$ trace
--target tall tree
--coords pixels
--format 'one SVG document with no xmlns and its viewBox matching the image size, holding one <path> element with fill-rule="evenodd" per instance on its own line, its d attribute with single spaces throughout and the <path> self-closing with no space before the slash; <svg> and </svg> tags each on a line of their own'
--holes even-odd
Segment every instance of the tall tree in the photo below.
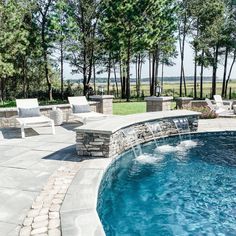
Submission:
<svg viewBox="0 0 236 236">
<path fill-rule="evenodd" d="M 21 1 L 11 0 L 4 2 L 3 0 L 0 4 L 0 69 L 1 99 L 4 100 L 5 96 L 5 86 L 8 79 L 13 76 L 17 73 L 22 75 L 21 71 L 25 70 L 20 63 L 22 62 L 21 60 L 26 54 L 28 50 L 29 42 L 29 32 L 26 28 L 25 22 L 27 13 L 27 8 L 23 5 Z M 20 72 L 20 68 L 22 69 Z"/>
<path fill-rule="evenodd" d="M 134 1 L 108 0 L 103 1 L 103 15 L 101 25 L 102 23 L 102 30 L 105 40 L 107 36 L 114 46 L 112 49 L 120 54 L 119 55 L 122 75 L 122 91 L 126 93 L 126 98 L 128 102 L 130 98 L 130 63 L 134 56 L 149 51 L 152 58 L 152 65 L 151 86 L 150 90 L 151 94 L 155 94 L 156 84 L 157 86 L 157 80 L 159 60 L 159 44 L 164 43 L 166 38 L 171 36 L 172 37 L 174 29 L 174 13 L 173 1 L 155 0 L 148 1 L 148 0 L 143 1 L 137 0 Z"/>
<path fill-rule="evenodd" d="M 203 67 L 211 65 L 212 67 L 212 92 L 211 97 L 216 93 L 216 86 L 217 70 L 219 61 L 219 57 L 222 51 L 221 49 L 223 44 L 224 34 L 223 32 L 224 30 L 225 15 L 226 5 L 224 1 L 220 0 L 189 0 L 189 14 L 192 23 L 191 34 L 193 38 L 192 45 L 194 46 L 195 54 L 195 69 L 196 71 L 197 61 L 201 66 L 200 97 L 202 97 L 203 76 Z M 194 93 L 196 98 L 196 72 L 195 75 L 195 86 Z M 197 55 L 197 51 L 201 51 L 201 55 Z"/>
<path fill-rule="evenodd" d="M 179 90 L 180 98 L 183 94 L 183 83 L 184 85 L 184 94 L 186 97 L 187 92 L 185 76 L 184 65 L 185 51 L 187 35 L 188 35 L 191 25 L 191 20 L 189 17 L 189 9 L 190 1 L 192 0 L 177 0 L 178 6 L 178 14 L 177 18 L 178 30 L 178 36 L 180 55 L 181 64 L 180 69 L 180 86 Z"/>
<path fill-rule="evenodd" d="M 72 66 L 76 68 L 78 73 L 82 73 L 83 77 L 83 84 L 84 88 L 83 89 L 84 95 L 86 95 L 87 91 L 86 89 L 92 78 L 93 67 L 94 61 L 95 63 L 94 57 L 96 49 L 97 42 L 96 37 L 97 23 L 99 18 L 99 14 L 98 7 L 101 2 L 94 0 L 83 0 L 79 1 L 73 0 L 68 0 L 68 3 L 72 10 L 73 26 L 73 30 L 70 34 L 71 39 L 69 40 L 67 49 L 68 53 L 68 58 Z"/>
<path fill-rule="evenodd" d="M 60 81 L 61 87 L 60 85 L 61 95 L 61 96 L 63 100 L 64 88 L 64 65 L 66 46 L 67 41 L 70 34 L 73 30 L 72 11 L 72 10 L 68 5 L 66 0 L 57 0 L 53 11 L 51 14 L 51 23 L 50 28 L 53 33 L 54 33 L 55 37 L 55 44 L 56 42 L 55 48 L 59 51 L 60 71 Z"/>
<path fill-rule="evenodd" d="M 44 65 L 45 78 L 47 83 L 48 89 L 48 94 L 49 100 L 53 100 L 52 87 L 52 81 L 50 77 L 49 60 L 49 56 L 51 52 L 50 49 L 52 48 L 54 40 L 55 40 L 55 36 L 51 30 L 51 26 L 52 22 L 51 14 L 54 9 L 56 0 L 35 0 L 36 8 L 35 18 L 39 28 L 40 29 L 41 41 L 40 43 L 42 48 L 42 54 Z"/>
</svg>

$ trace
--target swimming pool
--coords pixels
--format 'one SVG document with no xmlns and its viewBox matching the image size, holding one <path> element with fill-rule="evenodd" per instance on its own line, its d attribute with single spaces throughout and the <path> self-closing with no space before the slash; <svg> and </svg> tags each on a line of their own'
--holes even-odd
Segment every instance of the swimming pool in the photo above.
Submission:
<svg viewBox="0 0 236 236">
<path fill-rule="evenodd" d="M 116 235 L 150 235 L 236 235 L 236 139 L 236 133 L 217 133 L 215 134 L 205 134 L 192 136 L 191 141 L 181 141 L 179 137 L 171 138 L 158 141 L 157 145 L 153 142 L 143 145 L 142 148 L 144 155 L 135 158 L 131 151 L 126 152 L 116 161 L 111 166 L 106 173 L 101 184 L 100 189 L 97 209 L 105 231 L 107 236 Z"/>
</svg>

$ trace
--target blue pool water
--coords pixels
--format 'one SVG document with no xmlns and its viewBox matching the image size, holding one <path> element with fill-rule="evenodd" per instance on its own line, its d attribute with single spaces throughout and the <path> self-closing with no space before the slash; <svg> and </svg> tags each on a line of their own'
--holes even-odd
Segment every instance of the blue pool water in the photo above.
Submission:
<svg viewBox="0 0 236 236">
<path fill-rule="evenodd" d="M 100 189 L 98 204 L 98 212 L 107 236 L 124 236 L 133 235 L 137 236 L 200 235 L 236 235 L 236 134 L 216 134 L 214 135 L 205 135 L 193 136 L 191 141 L 180 143 L 179 138 L 169 138 L 164 144 L 162 139 L 156 148 L 153 142 L 142 147 L 145 155 L 135 158 L 131 151 L 126 153 L 113 164 L 104 177 Z"/>
</svg>

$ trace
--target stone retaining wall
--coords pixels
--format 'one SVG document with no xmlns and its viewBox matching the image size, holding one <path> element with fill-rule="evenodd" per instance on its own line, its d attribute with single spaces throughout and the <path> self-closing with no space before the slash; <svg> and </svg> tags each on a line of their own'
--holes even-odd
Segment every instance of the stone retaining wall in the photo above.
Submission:
<svg viewBox="0 0 236 236">
<path fill-rule="evenodd" d="M 167 118 L 154 120 L 148 122 L 142 123 L 138 123 L 128 127 L 119 130 L 112 134 L 106 133 L 96 132 L 77 132 L 76 143 L 76 147 L 78 155 L 82 157 L 86 156 L 92 158 L 100 157 L 105 158 L 114 157 L 120 154 L 124 151 L 138 144 L 141 144 L 153 140 L 155 136 L 155 138 L 159 138 L 165 136 L 175 135 L 179 132 L 185 133 L 188 131 L 194 132 L 197 131 L 198 123 L 198 115 L 191 116 L 185 117 Z M 188 120 L 189 130 L 177 129 L 174 120 L 179 120 L 177 119 Z"/>
<path fill-rule="evenodd" d="M 17 109 L 16 107 L 14 108 L 0 108 L 0 128 L 11 127 L 15 127 L 16 125 L 16 119 L 15 119 L 17 116 Z M 69 104 L 57 104 L 59 105 L 54 105 L 40 106 L 40 110 L 41 114 L 46 116 L 49 117 L 53 107 L 56 107 L 61 109 L 63 113 L 63 121 L 66 121 L 66 116 L 68 112 L 71 112 L 71 108 Z M 93 111 L 97 112 L 99 103 L 94 101 L 90 102 L 89 103 L 92 111 Z"/>
<path fill-rule="evenodd" d="M 195 100 L 191 101 L 191 107 L 194 108 L 206 107 L 207 105 L 206 101 L 204 100 Z"/>
</svg>

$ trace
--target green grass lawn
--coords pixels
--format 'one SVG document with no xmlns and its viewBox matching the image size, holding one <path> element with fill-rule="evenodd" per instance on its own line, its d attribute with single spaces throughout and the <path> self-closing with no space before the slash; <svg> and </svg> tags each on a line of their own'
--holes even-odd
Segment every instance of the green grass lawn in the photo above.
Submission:
<svg viewBox="0 0 236 236">
<path fill-rule="evenodd" d="M 142 113 L 146 112 L 146 102 L 116 102 L 114 103 L 113 104 L 113 114 L 116 115 L 127 115 L 131 114 Z M 171 106 L 171 110 L 177 109 L 176 108 L 176 102 L 172 102 Z"/>
<path fill-rule="evenodd" d="M 122 102 L 120 103 L 113 103 L 113 114 L 116 115 L 125 115 L 138 113 L 142 113 L 146 112 L 146 102 Z"/>
</svg>

